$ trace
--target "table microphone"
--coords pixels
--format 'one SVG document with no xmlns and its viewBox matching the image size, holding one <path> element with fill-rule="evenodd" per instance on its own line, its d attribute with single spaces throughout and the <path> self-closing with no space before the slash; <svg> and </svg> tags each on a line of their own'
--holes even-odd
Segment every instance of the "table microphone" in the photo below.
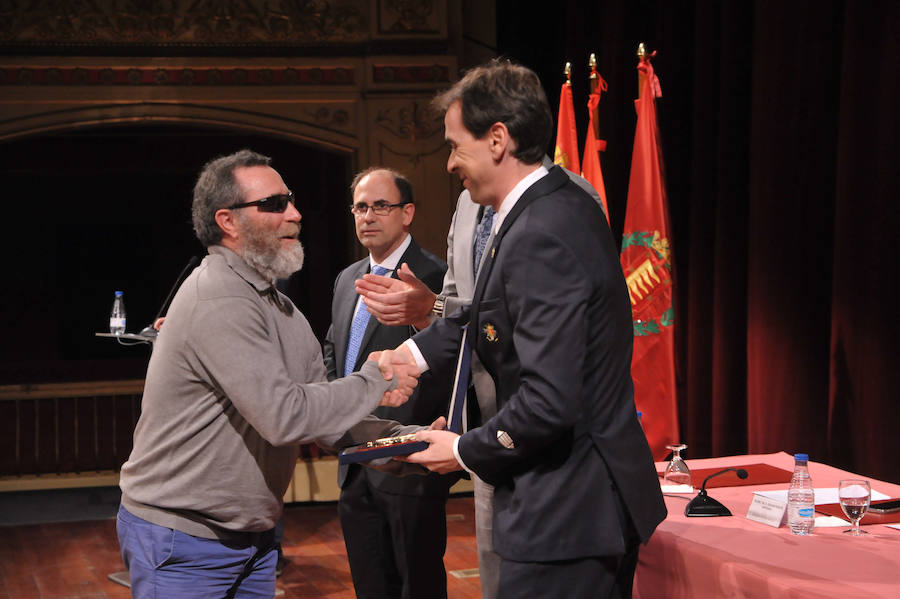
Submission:
<svg viewBox="0 0 900 599">
<path fill-rule="evenodd" d="M 741 480 L 748 478 L 748 473 L 745 469 L 739 468 L 725 468 L 706 477 L 697 496 L 688 503 L 685 509 L 685 516 L 694 517 L 728 516 L 732 516 L 730 510 L 718 501 L 708 496 L 706 492 L 706 484 L 712 478 L 733 470 Z"/>
<path fill-rule="evenodd" d="M 152 339 L 157 337 L 158 331 L 153 327 L 153 323 L 163 315 L 167 309 L 176 291 L 190 270 L 198 264 L 201 260 L 196 256 L 192 256 L 181 272 L 170 290 L 158 313 L 148 326 L 141 330 L 138 334 Z"/>
</svg>

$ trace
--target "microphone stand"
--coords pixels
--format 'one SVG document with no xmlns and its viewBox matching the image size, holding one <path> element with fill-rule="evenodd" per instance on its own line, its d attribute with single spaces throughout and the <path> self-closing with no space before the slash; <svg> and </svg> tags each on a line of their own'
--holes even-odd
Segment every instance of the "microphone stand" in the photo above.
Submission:
<svg viewBox="0 0 900 599">
<path fill-rule="evenodd" d="M 152 326 L 166 311 L 176 291 L 190 270 L 198 264 L 201 260 L 196 256 L 192 256 L 175 281 L 168 294 L 159 311 L 149 325 L 140 331 L 138 335 L 148 338 L 149 340 L 153 340 L 157 337 L 158 331 Z"/>
<path fill-rule="evenodd" d="M 749 476 L 745 469 L 731 468 L 727 468 L 708 476 L 704 479 L 700 492 L 687 505 L 685 509 L 685 516 L 692 517 L 703 517 L 732 516 L 730 510 L 718 501 L 709 496 L 706 491 L 706 484 L 712 478 L 733 470 L 740 479 L 745 479 Z"/>
</svg>

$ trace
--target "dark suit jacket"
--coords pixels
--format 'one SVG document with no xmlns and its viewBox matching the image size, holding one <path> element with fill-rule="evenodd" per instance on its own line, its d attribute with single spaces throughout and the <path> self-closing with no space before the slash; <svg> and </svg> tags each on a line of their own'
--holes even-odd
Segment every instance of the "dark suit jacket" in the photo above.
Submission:
<svg viewBox="0 0 900 599">
<path fill-rule="evenodd" d="M 358 297 L 354 282 L 370 271 L 370 259 L 366 257 L 343 270 L 336 279 L 332 305 L 332 322 L 323 345 L 323 354 L 329 381 L 345 376 L 344 366 L 351 325 Z M 422 377 L 411 399 L 399 407 L 378 407 L 374 413 L 378 417 L 397 421 L 403 424 L 429 425 L 439 416 L 447 414 L 450 392 L 450 380 L 432 375 Z M 350 466 L 363 469 L 370 483 L 387 492 L 412 495 L 445 495 L 456 478 L 436 475 L 397 477 L 357 465 Z M 370 352 L 396 348 L 411 336 L 412 329 L 407 326 L 384 326 L 373 317 L 369 319 L 353 371 L 358 370 L 366 360 Z M 413 239 L 398 263 L 398 269 L 405 261 L 420 280 L 435 292 L 440 291 L 447 264 L 439 258 L 423 249 Z M 343 486 L 349 471 L 347 466 L 340 466 L 338 483 Z"/>
<path fill-rule="evenodd" d="M 503 558 L 521 561 L 551 561 L 621 553 L 626 549 L 612 486 L 618 489 L 641 539 L 645 542 L 666 513 L 650 450 L 636 416 L 630 372 L 633 334 L 630 305 L 615 243 L 600 207 L 557 167 L 529 188 L 507 215 L 480 270 L 471 307 L 436 322 L 413 338 L 432 368 L 443 371 L 454 364 L 462 326 L 469 324 L 470 340 L 497 387 L 498 414 L 461 437 L 458 448 L 463 462 L 484 480 L 494 486 L 494 548 Z M 508 448 L 497 438 L 505 433 L 515 446 Z"/>
</svg>

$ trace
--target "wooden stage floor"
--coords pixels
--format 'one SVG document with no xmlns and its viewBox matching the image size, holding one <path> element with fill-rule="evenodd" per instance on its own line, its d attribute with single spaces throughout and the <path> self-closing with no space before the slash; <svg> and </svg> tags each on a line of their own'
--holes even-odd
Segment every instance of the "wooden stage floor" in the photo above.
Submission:
<svg viewBox="0 0 900 599">
<path fill-rule="evenodd" d="M 122 568 L 115 532 L 115 518 L 89 521 L 0 526 L 0 599 L 55 599 L 59 598 L 126 599 L 130 597 L 129 589 L 108 580 L 107 575 Z M 335 503 L 321 504 L 293 504 L 286 507 L 283 549 L 290 562 L 277 582 L 280 597 L 287 599 L 354 599 L 354 594 Z M 450 599 L 480 599 L 480 585 L 477 570 L 473 498 L 459 495 L 448 500 L 448 544 L 445 556 L 445 566 L 448 572 L 448 594 Z"/>
</svg>

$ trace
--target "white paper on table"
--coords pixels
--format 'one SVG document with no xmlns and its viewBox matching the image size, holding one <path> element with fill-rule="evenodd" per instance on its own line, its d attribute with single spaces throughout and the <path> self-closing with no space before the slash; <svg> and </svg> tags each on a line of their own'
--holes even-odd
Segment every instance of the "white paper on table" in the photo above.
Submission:
<svg viewBox="0 0 900 599">
<path fill-rule="evenodd" d="M 692 485 L 684 484 L 661 484 L 661 489 L 662 493 L 666 493 L 679 494 L 686 493 L 690 494 L 694 493 L 694 489 Z"/>
<path fill-rule="evenodd" d="M 892 528 L 900 530 L 900 524 L 888 524 L 885 526 Z"/>
<path fill-rule="evenodd" d="M 851 524 L 849 521 L 833 516 L 816 516 L 814 524 L 816 528 L 833 527 L 845 527 Z"/>
<path fill-rule="evenodd" d="M 817 505 L 839 503 L 838 488 L 817 488 L 813 490 L 815 495 L 814 504 Z M 770 499 L 787 503 L 788 490 L 777 490 L 775 491 L 754 491 L 754 493 Z M 891 497 L 873 489 L 871 493 L 871 499 L 875 500 L 887 499 Z"/>
</svg>

